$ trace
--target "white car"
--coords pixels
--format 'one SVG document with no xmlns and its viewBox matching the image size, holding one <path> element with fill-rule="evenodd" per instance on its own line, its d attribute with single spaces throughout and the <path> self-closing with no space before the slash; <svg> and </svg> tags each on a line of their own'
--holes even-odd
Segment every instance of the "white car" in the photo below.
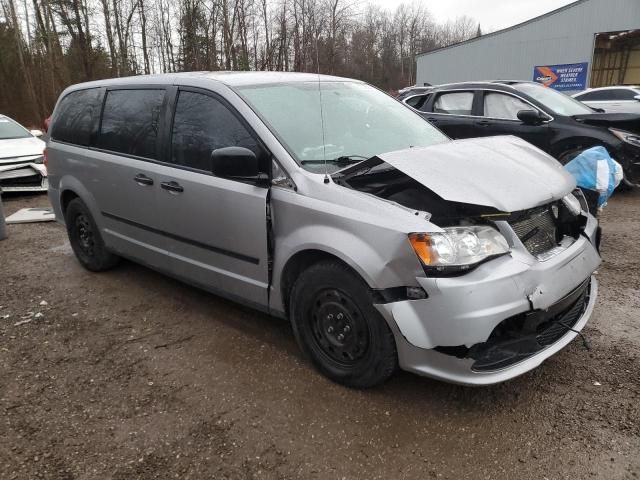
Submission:
<svg viewBox="0 0 640 480">
<path fill-rule="evenodd" d="M 46 143 L 37 137 L 42 135 L 42 131 L 36 130 L 30 131 L 10 118 L 0 114 L 0 186 L 3 192 L 26 191 L 46 191 L 48 187 L 47 172 L 44 163 L 43 151 Z"/>
<path fill-rule="evenodd" d="M 599 108 L 608 113 L 631 113 L 640 114 L 640 86 L 612 86 L 610 87 L 605 87 L 589 89 L 573 95 L 574 98 L 593 108 Z"/>
</svg>

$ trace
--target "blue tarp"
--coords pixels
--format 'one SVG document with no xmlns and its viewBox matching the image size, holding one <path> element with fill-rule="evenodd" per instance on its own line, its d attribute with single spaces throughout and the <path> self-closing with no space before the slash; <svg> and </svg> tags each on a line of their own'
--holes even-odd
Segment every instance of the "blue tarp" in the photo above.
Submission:
<svg viewBox="0 0 640 480">
<path fill-rule="evenodd" d="M 615 189 L 619 184 L 622 179 L 622 168 L 616 161 L 612 159 L 608 152 L 604 147 L 599 146 L 585 150 L 572 160 L 565 165 L 565 169 L 574 176 L 579 187 L 599 192 L 598 207 L 605 205 Z"/>
</svg>

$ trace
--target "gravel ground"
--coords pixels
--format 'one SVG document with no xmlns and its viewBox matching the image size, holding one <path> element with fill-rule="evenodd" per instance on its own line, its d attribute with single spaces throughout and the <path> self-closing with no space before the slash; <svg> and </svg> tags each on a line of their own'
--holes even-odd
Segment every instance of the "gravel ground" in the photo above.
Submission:
<svg viewBox="0 0 640 480">
<path fill-rule="evenodd" d="M 334 385 L 316 372 L 300 355 L 288 325 L 185 285 L 129 262 L 108 273 L 93 274 L 83 270 L 73 256 L 62 227 L 53 223 L 8 226 L 9 238 L 0 244 L 0 479 L 102 479 L 168 478 L 217 479 L 430 479 L 634 479 L 640 476 L 640 250 L 640 191 L 616 195 L 603 214 L 603 264 L 599 272 L 600 295 L 595 314 L 585 331 L 593 349 L 586 351 L 579 339 L 536 370 L 508 383 L 486 388 L 465 388 L 402 373 L 380 388 L 357 392 Z M 46 206 L 46 195 L 4 198 L 5 214 L 26 206 Z"/>
</svg>

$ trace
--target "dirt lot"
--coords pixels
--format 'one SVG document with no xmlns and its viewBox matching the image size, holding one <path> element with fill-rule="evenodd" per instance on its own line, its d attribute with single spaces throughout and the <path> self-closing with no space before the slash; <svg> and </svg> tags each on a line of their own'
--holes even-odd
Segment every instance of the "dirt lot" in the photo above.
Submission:
<svg viewBox="0 0 640 480">
<path fill-rule="evenodd" d="M 603 265 L 599 272 L 601 291 L 595 316 L 585 330 L 593 350 L 586 352 L 579 339 L 535 371 L 506 384 L 488 388 L 464 388 L 401 373 L 380 389 L 356 392 L 337 386 L 319 375 L 302 358 L 287 324 L 212 296 L 128 262 L 103 275 L 85 272 L 74 259 L 63 228 L 54 223 L 8 226 L 10 237 L 0 245 L 0 478 L 103 479 L 167 478 L 364 479 L 495 479 L 627 479 L 640 477 L 640 192 L 620 194 L 609 203 L 604 216 Z M 6 214 L 25 206 L 45 206 L 46 196 L 4 198 Z"/>
</svg>

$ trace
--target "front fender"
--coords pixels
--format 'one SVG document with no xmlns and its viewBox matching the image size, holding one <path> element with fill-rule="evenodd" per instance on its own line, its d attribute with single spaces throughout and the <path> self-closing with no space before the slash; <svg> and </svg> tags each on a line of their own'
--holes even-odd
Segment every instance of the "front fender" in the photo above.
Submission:
<svg viewBox="0 0 640 480">
<path fill-rule="evenodd" d="M 393 222 L 388 222 L 388 205 L 376 211 L 377 199 L 366 199 L 371 204 L 368 212 L 362 212 L 358 209 L 274 189 L 272 197 L 272 220 L 274 237 L 273 268 L 270 303 L 272 310 L 284 311 L 281 290 L 282 275 L 288 261 L 297 254 L 304 251 L 319 251 L 335 256 L 356 271 L 371 288 L 388 288 L 402 286 L 418 286 L 416 276 L 423 275 L 422 267 L 407 238 L 407 232 L 427 230 L 427 222 L 417 223 L 416 216 L 405 212 L 400 208 L 394 209 Z M 406 215 L 406 223 L 397 221 Z"/>
</svg>

